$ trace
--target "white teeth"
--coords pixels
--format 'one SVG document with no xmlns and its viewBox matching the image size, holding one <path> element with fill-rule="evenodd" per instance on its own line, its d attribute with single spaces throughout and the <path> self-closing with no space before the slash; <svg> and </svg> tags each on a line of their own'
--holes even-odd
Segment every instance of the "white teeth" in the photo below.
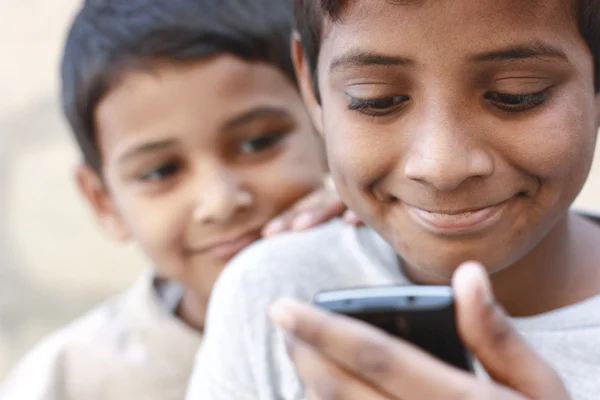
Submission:
<svg viewBox="0 0 600 400">
<path fill-rule="evenodd" d="M 477 211 L 472 211 L 461 213 L 452 214 L 446 213 L 440 213 L 430 212 L 426 211 L 426 213 L 434 218 L 441 219 L 453 219 L 468 218 L 472 216 L 486 210 L 479 210 Z"/>
</svg>

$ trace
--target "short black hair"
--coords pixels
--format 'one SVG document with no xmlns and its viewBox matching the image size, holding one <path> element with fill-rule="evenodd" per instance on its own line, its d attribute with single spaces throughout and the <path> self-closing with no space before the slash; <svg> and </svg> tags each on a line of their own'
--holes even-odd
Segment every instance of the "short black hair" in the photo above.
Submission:
<svg viewBox="0 0 600 400">
<path fill-rule="evenodd" d="M 335 21 L 339 20 L 342 7 L 347 4 L 348 0 L 294 0 L 295 28 L 300 37 L 307 62 L 311 72 L 315 94 L 319 99 L 318 86 L 317 66 L 323 32 L 323 24 L 325 20 Z M 576 0 L 579 29 L 582 36 L 586 42 L 594 58 L 594 65 L 595 91 L 600 93 L 600 0 Z"/>
<path fill-rule="evenodd" d="M 219 54 L 227 53 L 252 61 L 265 62 L 281 70 L 292 82 L 296 82 L 290 53 L 290 40 L 293 23 L 293 14 L 290 0 L 85 0 L 72 23 L 66 41 L 61 66 L 62 103 L 64 112 L 87 164 L 100 173 L 102 161 L 97 144 L 94 120 L 94 111 L 99 102 L 115 82 L 125 72 L 133 68 L 148 67 L 149 61 L 163 58 L 178 61 L 202 59 Z"/>
</svg>

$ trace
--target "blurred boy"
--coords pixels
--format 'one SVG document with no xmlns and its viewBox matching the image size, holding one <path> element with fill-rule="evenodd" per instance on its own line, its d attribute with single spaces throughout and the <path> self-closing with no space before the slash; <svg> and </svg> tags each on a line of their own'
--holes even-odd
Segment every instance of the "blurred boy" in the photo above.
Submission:
<svg viewBox="0 0 600 400">
<path fill-rule="evenodd" d="M 14 399 L 183 399 L 195 351 L 202 338 L 206 305 L 214 282 L 228 260 L 264 235 L 291 228 L 306 227 L 343 212 L 344 207 L 335 193 L 321 188 L 325 166 L 322 148 L 297 90 L 289 49 L 292 15 L 291 4 L 280 0 L 243 1 L 239 0 L 89 0 L 82 7 L 69 31 L 62 66 L 62 92 L 64 109 L 85 160 L 76 170 L 77 183 L 105 232 L 118 240 L 136 240 L 155 268 L 129 291 L 104 305 L 48 339 L 13 372 L 0 392 L 0 397 Z M 291 207 L 292 211 L 272 220 Z"/>
</svg>

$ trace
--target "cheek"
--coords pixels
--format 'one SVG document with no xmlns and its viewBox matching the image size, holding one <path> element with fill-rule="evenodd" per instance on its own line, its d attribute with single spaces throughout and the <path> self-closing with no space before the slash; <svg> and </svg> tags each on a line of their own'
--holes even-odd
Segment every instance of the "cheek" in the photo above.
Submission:
<svg viewBox="0 0 600 400">
<path fill-rule="evenodd" d="M 561 188 L 554 191 L 557 197 L 575 197 L 583 185 L 591 167 L 596 141 L 596 130 L 594 126 L 593 109 L 586 109 L 586 101 L 557 101 L 555 106 L 548 109 L 544 114 L 527 124 L 514 130 L 520 134 L 514 137 L 504 152 L 508 158 L 527 172 L 539 178 L 541 184 L 550 187 Z"/>
<path fill-rule="evenodd" d="M 298 134 L 286 143 L 285 147 L 276 159 L 252 168 L 244 167 L 245 181 L 252 185 L 252 190 L 257 197 L 258 207 L 266 213 L 271 214 L 265 218 L 273 217 L 291 206 L 297 201 L 317 188 L 321 185 L 325 169 L 322 151 L 317 138 L 311 134 Z"/>
<path fill-rule="evenodd" d="M 339 192 L 354 210 L 360 212 L 361 206 L 355 198 L 365 196 L 369 194 L 373 185 L 395 171 L 401 161 L 402 143 L 389 125 L 385 126 L 374 124 L 368 124 L 353 116 L 350 111 L 340 111 L 338 118 L 329 118 L 324 127 L 327 154 L 331 172 Z"/>
<path fill-rule="evenodd" d="M 177 197 L 177 193 L 156 197 L 146 197 L 139 193 L 130 192 L 128 196 L 120 202 L 123 218 L 134 238 L 156 265 L 168 265 L 172 263 L 172 259 L 178 257 L 183 233 L 186 227 L 185 221 L 189 221 L 190 215 Z"/>
</svg>

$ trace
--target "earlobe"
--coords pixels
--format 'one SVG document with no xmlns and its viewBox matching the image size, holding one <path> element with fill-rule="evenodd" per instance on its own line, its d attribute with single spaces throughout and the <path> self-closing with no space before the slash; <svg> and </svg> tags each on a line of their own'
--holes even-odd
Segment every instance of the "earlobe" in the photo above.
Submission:
<svg viewBox="0 0 600 400">
<path fill-rule="evenodd" d="M 313 74 L 306 58 L 299 34 L 295 31 L 292 36 L 292 57 L 297 78 L 302 97 L 311 117 L 313 124 L 320 135 L 323 133 L 322 118 L 322 109 L 317 91 L 318 89 L 313 79 Z"/>
<path fill-rule="evenodd" d="M 76 166 L 74 173 L 74 180 L 80 192 L 89 206 L 90 206 L 103 232 L 113 239 L 120 241 L 125 241 L 130 238 L 130 234 L 119 213 L 115 204 L 108 191 L 104 182 L 97 172 L 86 163 L 81 163 Z"/>
</svg>

